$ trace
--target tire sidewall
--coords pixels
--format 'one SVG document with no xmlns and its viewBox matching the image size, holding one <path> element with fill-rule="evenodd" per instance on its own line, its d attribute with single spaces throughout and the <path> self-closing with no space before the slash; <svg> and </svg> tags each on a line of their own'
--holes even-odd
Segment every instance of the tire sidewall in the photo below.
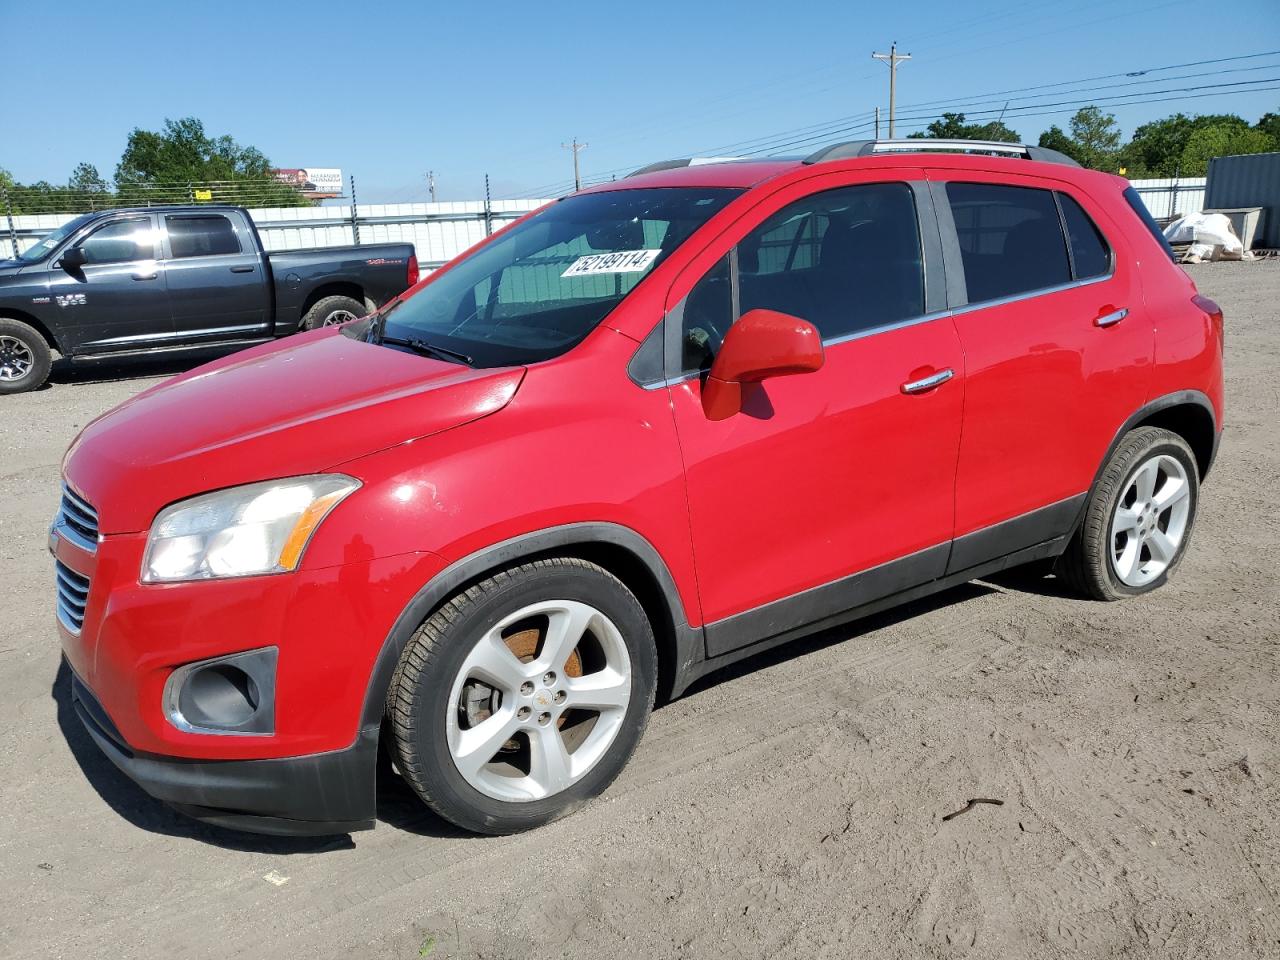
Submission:
<svg viewBox="0 0 1280 960">
<path fill-rule="evenodd" d="M 0 317 L 0 334 L 16 338 L 22 341 L 32 353 L 34 362 L 30 371 L 23 377 L 17 380 L 0 380 L 0 394 L 15 394 L 38 389 L 47 379 L 51 370 L 52 358 L 48 345 L 40 333 L 25 323 Z"/>
<path fill-rule="evenodd" d="M 1174 435 L 1168 433 L 1153 438 L 1131 456 L 1120 480 L 1101 506 L 1105 510 L 1104 543 L 1105 550 L 1101 559 L 1105 579 L 1109 589 L 1119 596 L 1138 596 L 1152 591 L 1164 585 L 1182 562 L 1190 546 L 1196 525 L 1199 495 L 1199 471 L 1192 451 Z M 1189 481 L 1190 511 L 1185 532 L 1174 559 L 1159 576 L 1140 586 L 1127 585 L 1117 576 L 1112 558 L 1112 526 L 1116 507 L 1136 472 L 1148 461 L 1160 455 L 1167 455 L 1178 460 L 1184 468 Z"/>
<path fill-rule="evenodd" d="M 448 810 L 447 817 L 462 826 L 484 833 L 509 833 L 539 825 L 567 814 L 606 788 L 625 766 L 641 736 L 653 703 L 657 672 L 656 651 L 651 627 L 640 605 L 621 583 L 602 571 L 580 568 L 535 568 L 515 572 L 515 582 L 469 606 L 464 614 L 445 628 L 442 647 L 421 674 L 409 709 L 414 714 L 415 754 L 424 761 L 420 774 L 431 798 Z M 508 802 L 489 797 L 472 787 L 457 769 L 448 746 L 445 716 L 456 675 L 476 641 L 501 618 L 529 604 L 550 599 L 575 600 L 595 606 L 618 627 L 631 659 L 632 694 L 623 722 L 607 752 L 585 776 L 566 790 L 540 801 Z"/>
</svg>

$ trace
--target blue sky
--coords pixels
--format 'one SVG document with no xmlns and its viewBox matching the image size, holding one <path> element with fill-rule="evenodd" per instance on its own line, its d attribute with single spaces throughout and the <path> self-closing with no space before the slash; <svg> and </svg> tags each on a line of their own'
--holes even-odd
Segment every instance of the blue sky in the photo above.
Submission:
<svg viewBox="0 0 1280 960">
<path fill-rule="evenodd" d="M 1006 121 L 1032 142 L 1050 123 L 1064 124 L 1079 100 L 1132 93 L 1173 98 L 1166 102 L 1111 106 L 1126 134 L 1141 122 L 1174 112 L 1237 112 L 1250 120 L 1280 108 L 1280 89 L 1227 94 L 1240 88 L 1158 93 L 1173 88 L 1276 79 L 1256 86 L 1280 88 L 1280 55 L 1081 84 L 1086 78 L 1280 49 L 1280 1 L 1241 0 L 1215 5 L 1189 0 L 1117 5 L 1114 0 L 908 3 L 780 2 L 508 3 L 329 2 L 95 3 L 67 0 L 52 6 L 0 0 L 7 92 L 0 96 L 0 165 L 20 180 L 65 181 L 77 161 L 89 161 L 109 177 L 132 127 L 158 128 L 166 117 L 198 116 L 210 131 L 258 146 L 279 166 L 337 166 L 356 176 L 361 202 L 426 199 L 425 171 L 436 170 L 440 199 L 476 199 L 489 172 L 495 197 L 541 192 L 572 178 L 571 154 L 560 145 L 574 136 L 590 145 L 580 155 L 587 178 L 661 159 L 765 140 L 792 154 L 862 135 L 854 129 L 877 104 L 887 105 L 887 68 L 869 57 L 894 41 L 914 58 L 899 68 L 898 100 L 903 134 L 954 101 L 976 101 L 969 114 L 1011 101 Z M 1049 84 L 1034 101 L 1011 89 Z M 1112 88 L 1076 93 L 1081 85 Z"/>
</svg>

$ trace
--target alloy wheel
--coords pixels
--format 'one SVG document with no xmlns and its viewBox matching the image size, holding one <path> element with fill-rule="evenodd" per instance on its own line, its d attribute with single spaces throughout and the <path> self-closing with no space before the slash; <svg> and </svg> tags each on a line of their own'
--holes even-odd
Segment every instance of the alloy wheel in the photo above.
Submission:
<svg viewBox="0 0 1280 960">
<path fill-rule="evenodd" d="M 1190 482 L 1185 466 L 1175 457 L 1163 454 L 1145 460 L 1131 476 L 1115 508 L 1111 528 L 1111 559 L 1114 572 L 1121 582 L 1132 587 L 1144 586 L 1165 573 L 1176 558 L 1186 536 L 1191 512 Z"/>
<path fill-rule="evenodd" d="M 20 380 L 29 375 L 35 363 L 34 353 L 27 344 L 15 337 L 0 334 L 0 380 L 12 382 Z"/>
<path fill-rule="evenodd" d="M 483 795 L 502 801 L 525 802 L 548 798 L 572 786 L 590 771 L 607 752 L 622 726 L 632 693 L 631 660 L 625 641 L 615 624 L 598 609 L 578 601 L 552 600 L 533 603 L 503 618 L 474 644 L 455 677 L 446 709 L 446 735 L 453 762 L 465 780 Z"/>
<path fill-rule="evenodd" d="M 351 311 L 343 309 L 339 309 L 327 314 L 321 325 L 326 326 L 335 325 L 347 322 L 356 319 L 356 315 Z"/>
</svg>

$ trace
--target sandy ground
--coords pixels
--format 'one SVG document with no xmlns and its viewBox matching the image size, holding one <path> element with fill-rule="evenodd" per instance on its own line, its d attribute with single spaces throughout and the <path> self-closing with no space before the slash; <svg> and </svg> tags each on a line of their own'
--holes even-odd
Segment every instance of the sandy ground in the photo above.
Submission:
<svg viewBox="0 0 1280 960">
<path fill-rule="evenodd" d="M 1276 644 L 1280 634 L 1280 386 L 1280 262 L 1196 266 L 1195 280 L 1227 310 L 1229 432 L 1205 494 L 1194 547 L 1172 585 L 1142 600 L 1105 605 L 1062 597 L 1051 580 L 973 584 L 901 611 L 792 645 L 714 678 L 656 714 L 633 762 L 607 795 L 567 820 L 524 836 L 494 839 L 464 837 L 424 812 L 396 779 L 384 785 L 377 831 L 324 841 L 259 838 L 197 826 L 147 798 L 98 755 L 70 712 L 55 639 L 45 526 L 55 507 L 59 457 L 80 424 L 154 380 L 155 367 L 118 371 L 151 378 L 114 381 L 60 373 L 50 389 L 0 402 L 0 956 L 9 957 L 708 957 L 1280 957 L 1280 692 Z M 1004 801 L 943 820 L 975 796 Z"/>
</svg>

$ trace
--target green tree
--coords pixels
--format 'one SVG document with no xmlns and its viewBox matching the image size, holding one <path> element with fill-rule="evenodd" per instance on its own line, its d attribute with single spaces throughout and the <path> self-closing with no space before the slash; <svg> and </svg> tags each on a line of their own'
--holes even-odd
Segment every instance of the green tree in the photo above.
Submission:
<svg viewBox="0 0 1280 960">
<path fill-rule="evenodd" d="M 943 113 L 940 119 L 931 122 L 925 130 L 910 134 L 910 138 L 981 140 L 1016 143 L 1022 141 L 1017 132 L 1008 127 L 998 120 L 985 123 L 966 123 L 964 113 Z"/>
<path fill-rule="evenodd" d="M 1078 148 L 1076 143 L 1057 125 L 1052 125 L 1040 135 L 1038 142 L 1039 146 L 1058 151 L 1080 162 L 1077 154 Z"/>
<path fill-rule="evenodd" d="M 1188 116 L 1181 113 L 1138 126 L 1129 143 L 1121 151 L 1121 161 L 1127 168 L 1130 178 L 1151 177 L 1170 177 L 1178 173 L 1192 176 L 1180 168 L 1183 154 L 1193 134 L 1203 128 L 1224 125 L 1242 128 L 1248 128 L 1246 121 L 1235 115 L 1212 115 Z"/>
<path fill-rule="evenodd" d="M 1280 149 L 1280 113 L 1270 112 L 1263 115 L 1259 120 L 1255 126 L 1256 129 L 1268 135 L 1276 145 L 1275 149 Z"/>
<path fill-rule="evenodd" d="M 303 206 L 311 203 L 297 191 L 275 180 L 268 158 L 255 147 L 241 145 L 228 135 L 210 137 L 198 118 L 188 117 L 176 121 L 166 118 L 162 132 L 133 129 L 115 173 L 115 180 L 121 199 L 127 202 L 182 202 L 188 200 L 193 189 L 202 185 L 212 190 L 212 201 L 242 203 L 258 206 Z"/>
<path fill-rule="evenodd" d="M 1070 121 L 1071 138 L 1077 152 L 1071 155 L 1083 166 L 1099 170 L 1116 168 L 1121 138 L 1121 134 L 1113 115 L 1105 113 L 1095 106 L 1087 106 L 1077 111 Z"/>
<path fill-rule="evenodd" d="M 1181 173 L 1188 176 L 1206 176 L 1210 159 L 1217 157 L 1262 153 L 1275 149 L 1275 143 L 1268 134 L 1255 128 L 1230 124 L 1218 124 L 1201 128 L 1192 134 L 1185 147 L 1180 162 Z"/>
</svg>

